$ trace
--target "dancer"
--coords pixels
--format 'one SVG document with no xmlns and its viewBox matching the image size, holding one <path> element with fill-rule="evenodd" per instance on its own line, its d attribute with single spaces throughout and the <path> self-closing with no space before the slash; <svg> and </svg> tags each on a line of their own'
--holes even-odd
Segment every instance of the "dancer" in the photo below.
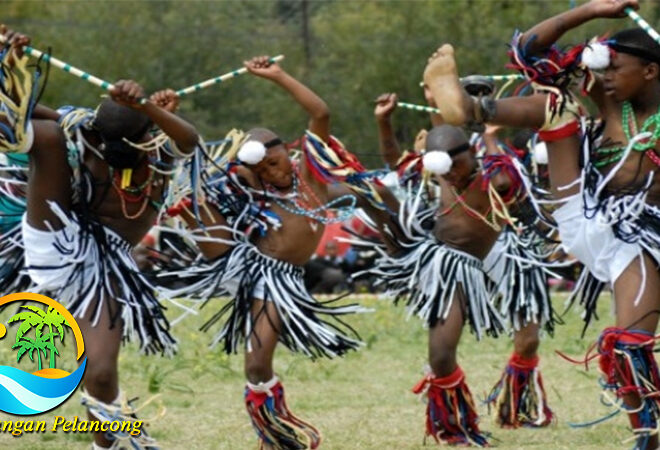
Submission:
<svg viewBox="0 0 660 450">
<path fill-rule="evenodd" d="M 176 347 L 176 341 L 169 332 L 169 325 L 152 287 L 139 271 L 130 253 L 151 227 L 157 216 L 170 176 L 162 173 L 163 168 L 171 166 L 175 158 L 191 155 L 199 139 L 195 128 L 175 115 L 177 101 L 173 91 L 156 93 L 144 104 L 139 103 L 144 96 L 142 88 L 134 81 L 118 81 L 107 99 L 95 110 L 72 108 L 61 110 L 59 122 L 30 117 L 32 95 L 30 91 L 15 89 L 16 85 L 3 78 L 3 107 L 14 114 L 13 120 L 3 120 L 3 150 L 29 154 L 26 211 L 22 221 L 22 243 L 25 253 L 25 265 L 37 291 L 46 293 L 62 302 L 76 318 L 85 339 L 87 362 L 83 399 L 91 418 L 105 420 L 124 418 L 131 420 L 133 409 L 120 394 L 117 360 L 122 341 L 138 338 L 142 352 L 172 355 Z M 22 47 L 29 44 L 29 37 L 3 29 L 11 43 L 2 56 L 9 70 L 29 79 Z M 144 433 L 137 437 L 119 432 L 95 435 L 94 449 L 131 445 L 137 448 L 155 448 L 155 441 Z M 149 131 L 155 126 L 162 130 L 154 140 Z"/>
<path fill-rule="evenodd" d="M 602 77 L 586 70 L 589 94 L 598 106 L 604 125 L 585 120 L 580 128 L 579 113 L 574 97 L 567 89 L 574 69 L 584 70 L 585 55 L 573 50 L 562 65 L 544 64 L 544 59 L 559 60 L 563 55 L 548 47 L 565 31 L 596 17 L 622 17 L 627 7 L 637 8 L 637 1 L 594 1 L 541 23 L 516 39 L 513 56 L 515 62 L 526 74 L 533 65 L 537 74 L 534 78 L 538 91 L 551 93 L 520 99 L 507 99 L 474 105 L 458 86 L 453 51 L 449 46 L 444 46 L 433 56 L 428 75 L 437 82 L 432 88 L 439 106 L 451 114 L 447 120 L 456 123 L 476 115 L 486 121 L 512 126 L 540 127 L 542 138 L 548 143 L 550 178 L 554 193 L 565 204 L 554 213 L 564 247 L 587 266 L 579 285 L 587 311 L 586 320 L 593 318 L 598 294 L 605 283 L 612 283 L 616 308 L 616 327 L 606 329 L 599 340 L 599 349 L 606 388 L 613 390 L 623 401 L 638 439 L 637 448 L 655 448 L 658 408 L 657 395 L 660 379 L 652 352 L 653 338 L 657 325 L 660 252 L 658 194 L 657 110 L 660 105 L 660 46 L 641 30 L 623 30 L 606 41 L 605 55 L 612 60 L 594 61 L 606 69 Z M 582 127 L 582 146 L 577 134 Z"/>
</svg>

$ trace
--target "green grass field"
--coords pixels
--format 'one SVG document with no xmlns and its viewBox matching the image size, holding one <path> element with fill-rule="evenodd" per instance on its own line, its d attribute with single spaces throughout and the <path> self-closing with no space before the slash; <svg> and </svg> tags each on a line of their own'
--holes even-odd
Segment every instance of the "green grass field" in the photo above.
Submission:
<svg viewBox="0 0 660 450">
<path fill-rule="evenodd" d="M 282 349 L 277 353 L 275 367 L 287 390 L 289 405 L 293 412 L 315 424 L 323 432 L 325 449 L 417 449 L 423 447 L 424 427 L 424 404 L 409 390 L 422 376 L 426 358 L 427 332 L 416 317 L 406 320 L 404 308 L 395 308 L 385 300 L 370 298 L 362 302 L 375 309 L 374 313 L 361 315 L 351 321 L 367 343 L 366 348 L 340 359 L 313 362 Z M 189 316 L 175 327 L 174 332 L 181 341 L 180 350 L 176 358 L 139 357 L 133 345 L 125 347 L 120 357 L 121 388 L 131 397 L 140 397 L 140 401 L 158 393 L 167 415 L 152 423 L 150 430 L 164 449 L 256 449 L 256 439 L 243 405 L 242 355 L 227 356 L 206 346 L 210 336 L 197 330 L 214 308 L 208 306 L 201 316 Z M 502 430 L 495 426 L 485 406 L 478 406 L 482 417 L 481 428 L 492 433 L 493 443 L 501 449 L 535 448 L 544 449 L 601 449 L 630 448 L 633 444 L 624 442 L 630 435 L 626 419 L 623 414 L 595 427 L 575 429 L 568 424 L 589 421 L 604 416 L 609 410 L 600 404 L 597 365 L 593 364 L 589 371 L 569 363 L 555 354 L 556 349 L 579 359 L 597 336 L 599 330 L 611 323 L 609 295 L 601 299 L 601 319 L 580 339 L 582 323 L 577 310 L 565 315 L 566 324 L 558 328 L 554 339 L 544 336 L 541 347 L 541 366 L 550 405 L 558 417 L 556 423 L 545 429 Z M 478 342 L 466 331 L 460 347 L 459 358 L 474 396 L 481 399 L 497 380 L 511 352 L 512 345 L 510 337 L 488 338 Z M 20 449 L 81 449 L 90 447 L 89 435 L 48 432 L 14 437 L 0 433 L 0 445 Z M 85 415 L 76 393 L 66 404 L 52 413 L 37 417 L 52 425 L 55 414 L 71 418 Z M 9 349 L 1 349 L 0 360 L 6 363 L 13 357 Z M 561 311 L 564 296 L 554 295 L 555 307 Z M 156 411 L 147 407 L 141 416 L 148 417 Z M 0 420 L 16 419 L 7 415 L 0 415 Z"/>
</svg>

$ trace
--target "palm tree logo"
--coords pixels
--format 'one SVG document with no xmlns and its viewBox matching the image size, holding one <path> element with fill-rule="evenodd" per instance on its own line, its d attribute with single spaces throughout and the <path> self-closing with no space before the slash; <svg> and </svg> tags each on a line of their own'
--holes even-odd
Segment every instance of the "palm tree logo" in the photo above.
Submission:
<svg viewBox="0 0 660 450">
<path fill-rule="evenodd" d="M 29 310 L 17 313 L 9 319 L 8 323 L 22 321 L 17 330 L 16 335 L 15 344 L 11 349 L 18 349 L 17 362 L 27 353 L 32 361 L 34 361 L 34 353 L 36 350 L 38 363 L 38 370 L 42 370 L 42 362 L 41 355 L 47 358 L 49 351 L 50 357 L 49 367 L 52 369 L 56 368 L 56 355 L 60 356 L 54 341 L 56 335 L 64 344 L 65 326 L 72 328 L 67 321 L 56 309 L 50 306 L 45 310 L 35 306 L 24 306 L 20 307 Z M 35 330 L 35 339 L 26 336 L 33 327 Z M 46 327 L 48 332 L 43 334 Z"/>
</svg>

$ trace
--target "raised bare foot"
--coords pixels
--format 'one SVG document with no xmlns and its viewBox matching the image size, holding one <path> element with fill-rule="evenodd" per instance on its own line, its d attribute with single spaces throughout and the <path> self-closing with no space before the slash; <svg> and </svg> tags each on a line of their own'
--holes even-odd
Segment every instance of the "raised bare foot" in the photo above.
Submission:
<svg viewBox="0 0 660 450">
<path fill-rule="evenodd" d="M 446 43 L 436 51 L 429 59 L 424 72 L 424 81 L 430 90 L 437 106 L 442 112 L 442 117 L 446 123 L 457 126 L 463 125 L 467 122 L 474 119 L 473 114 L 474 104 L 472 98 L 465 92 L 460 83 L 455 60 L 453 47 Z"/>
</svg>

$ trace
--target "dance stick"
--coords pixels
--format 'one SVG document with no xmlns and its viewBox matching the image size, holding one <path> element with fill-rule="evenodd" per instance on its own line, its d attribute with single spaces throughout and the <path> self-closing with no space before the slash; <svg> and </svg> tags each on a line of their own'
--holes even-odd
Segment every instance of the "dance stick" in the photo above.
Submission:
<svg viewBox="0 0 660 450">
<path fill-rule="evenodd" d="M 495 82 L 502 81 L 509 81 L 513 80 L 522 79 L 524 78 L 524 76 L 519 74 L 507 74 L 505 75 L 484 75 L 483 77 Z M 419 83 L 420 87 L 424 87 L 424 83 L 423 81 Z M 463 78 L 459 79 L 463 81 Z"/>
<path fill-rule="evenodd" d="M 658 43 L 660 44 L 660 35 L 657 31 L 653 29 L 651 25 L 642 18 L 639 14 L 635 12 L 632 8 L 629 7 L 624 10 L 627 15 L 641 28 L 651 37 Z"/>
<path fill-rule="evenodd" d="M 184 96 L 216 84 L 218 84 L 229 79 L 240 75 L 249 71 L 244 67 L 217 77 L 209 79 L 186 88 L 176 91 L 177 96 Z M 271 63 L 279 61 L 283 59 L 285 55 L 279 55 L 268 59 Z"/>
<path fill-rule="evenodd" d="M 413 110 L 427 112 L 437 114 L 441 114 L 441 113 L 440 109 L 432 107 L 413 104 L 409 103 L 401 102 L 397 102 L 397 106 L 400 107 Z"/>
<path fill-rule="evenodd" d="M 41 58 L 45 61 L 62 70 L 86 81 L 108 91 L 114 89 L 114 85 L 79 69 L 49 55 L 29 46 L 23 46 L 24 53 L 35 58 Z M 0 35 L 0 43 L 6 43 L 6 38 L 4 35 Z"/>
</svg>

